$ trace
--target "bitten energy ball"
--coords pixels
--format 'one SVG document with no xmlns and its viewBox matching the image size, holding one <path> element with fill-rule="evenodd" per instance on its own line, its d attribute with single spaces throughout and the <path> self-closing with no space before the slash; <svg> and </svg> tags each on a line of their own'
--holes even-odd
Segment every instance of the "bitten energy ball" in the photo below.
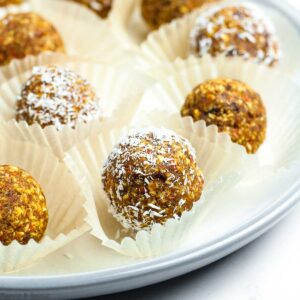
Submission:
<svg viewBox="0 0 300 300">
<path fill-rule="evenodd" d="M 106 18 L 108 15 L 112 7 L 112 4 L 113 0 L 70 0 L 84 5 L 92 10 L 96 13 L 102 18 Z"/>
<path fill-rule="evenodd" d="M 152 29 L 157 29 L 161 25 L 169 22 L 176 18 L 182 17 L 184 15 L 190 12 L 194 9 L 199 7 L 206 3 L 218 1 L 219 0 L 143 0 L 141 10 L 143 18 Z"/>
<path fill-rule="evenodd" d="M 0 242 L 5 245 L 9 245 L 12 241 L 16 240 L 21 244 L 27 244 L 31 238 L 38 242 L 42 239 L 48 223 L 48 214 L 46 204 L 46 200 L 40 185 L 25 171 L 16 167 L 7 165 L 1 165 L 0 168 Z"/>
<path fill-rule="evenodd" d="M 190 210 L 195 202 L 199 200 L 202 192 L 204 181 L 202 174 L 196 163 L 195 154 L 194 150 L 187 140 L 166 129 L 147 128 L 130 132 L 128 136 L 124 137 L 118 145 L 114 148 L 105 165 L 102 180 L 104 188 L 110 200 L 112 213 L 123 226 L 135 230 L 150 230 L 155 223 L 165 224 L 168 219 L 179 219 L 183 212 Z"/>
<path fill-rule="evenodd" d="M 22 0 L 0 0 L 0 7 L 2 6 L 13 5 L 17 5 L 22 3 L 24 1 Z"/>
<path fill-rule="evenodd" d="M 246 84 L 236 80 L 226 79 L 209 80 L 195 87 L 187 97 L 181 111 L 181 116 L 191 116 L 195 121 L 204 120 L 208 126 L 212 124 L 217 125 L 220 132 L 227 132 L 231 137 L 232 141 L 244 146 L 248 153 L 255 153 L 263 142 L 266 135 L 266 112 L 262 101 L 259 95 Z"/>
<path fill-rule="evenodd" d="M 47 21 L 37 14 L 33 13 L 19 13 L 17 14 L 9 14 L 0 20 L 0 65 L 6 65 L 13 59 L 21 59 L 28 55 L 37 55 L 44 51 L 64 52 L 64 45 L 61 37 L 52 24 Z"/>
<path fill-rule="evenodd" d="M 54 125 L 60 131 L 63 125 L 67 125 L 72 128 L 76 128 L 78 123 L 86 123 L 100 116 L 100 110 L 98 106 L 99 101 L 92 86 L 84 79 L 81 76 L 70 70 L 55 66 L 34 67 L 31 77 L 25 82 L 16 106 L 16 121 L 25 121 L 30 125 L 36 123 L 40 124 L 43 128 L 50 125 Z"/>
<path fill-rule="evenodd" d="M 227 56 L 241 56 L 245 59 L 254 59 L 258 62 L 272 67 L 279 60 L 279 46 L 272 25 L 265 18 L 259 10 L 240 6 L 232 6 L 215 9 L 199 16 L 191 33 L 191 51 L 200 57 L 208 53 L 213 56 L 220 54 L 224 54 Z"/>
</svg>

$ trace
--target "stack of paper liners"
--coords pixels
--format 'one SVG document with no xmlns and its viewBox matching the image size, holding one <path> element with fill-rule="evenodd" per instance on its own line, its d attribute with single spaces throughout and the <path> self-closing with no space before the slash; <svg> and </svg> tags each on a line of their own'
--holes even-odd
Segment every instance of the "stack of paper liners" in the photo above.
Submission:
<svg viewBox="0 0 300 300">
<path fill-rule="evenodd" d="M 215 126 L 206 127 L 204 122 L 193 123 L 191 118 L 182 118 L 177 115 L 168 115 L 164 112 L 156 111 L 143 116 L 142 120 L 131 127 L 138 128 L 153 126 L 168 128 L 188 139 L 196 150 L 197 161 L 205 176 L 205 189 L 202 197 L 194 206 L 192 210 L 184 214 L 180 220 L 170 220 L 163 226 L 158 224 L 153 226 L 152 232 L 141 231 L 137 233 L 135 237 L 123 235 L 121 227 L 117 222 L 108 212 L 108 200 L 102 188 L 101 181 L 102 168 L 104 163 L 113 147 L 124 134 L 128 133 L 130 127 L 119 126 L 117 121 L 113 118 L 104 125 L 102 133 L 97 136 L 93 136 L 73 148 L 66 154 L 65 161 L 75 176 L 83 181 L 87 179 L 86 185 L 90 184 L 91 190 L 90 199 L 94 199 L 98 214 L 93 209 L 89 210 L 88 222 L 93 229 L 92 234 L 99 238 L 105 246 L 125 255 L 137 257 L 150 257 L 162 254 L 183 246 L 186 238 L 197 231 L 197 223 L 201 222 L 201 216 L 207 212 L 214 204 L 210 199 L 216 191 L 221 198 L 222 191 L 235 185 L 246 169 L 250 170 L 256 164 L 255 159 L 247 155 L 243 147 L 232 143 L 229 137 L 225 134 L 219 134 Z M 121 240 L 117 237 L 121 231 Z"/>
<path fill-rule="evenodd" d="M 0 88 L 0 96 L 2 100 L 0 104 L 0 130 L 3 136 L 19 140 L 36 142 L 42 145 L 51 147 L 57 156 L 62 158 L 65 151 L 78 142 L 92 134 L 101 132 L 101 124 L 103 120 L 111 115 L 118 116 L 117 121 L 120 125 L 125 124 L 130 120 L 136 109 L 139 103 L 140 98 L 145 88 L 153 83 L 152 79 L 138 72 L 125 70 L 98 64 L 85 62 L 76 57 L 53 54 L 51 55 L 43 54 L 36 57 L 29 57 L 22 60 L 14 61 L 5 68 L 5 77 L 10 79 L 3 83 Z M 49 126 L 43 129 L 37 124 L 30 126 L 25 122 L 16 123 L 15 118 L 17 97 L 19 96 L 24 83 L 31 75 L 32 67 L 43 65 L 58 65 L 75 71 L 88 81 L 95 89 L 100 100 L 99 104 L 104 114 L 101 118 L 90 122 L 86 124 L 80 123 L 75 130 L 65 125 L 61 131 L 57 131 L 54 126 Z"/>
<path fill-rule="evenodd" d="M 8 139 L 1 138 L 0 159 L 0 165 L 6 164 L 18 167 L 25 170 L 36 179 L 41 186 L 45 194 L 49 217 L 48 225 L 44 236 L 39 243 L 31 239 L 27 245 L 20 245 L 15 241 L 8 246 L 4 246 L 0 243 L 0 272 L 7 272 L 16 271 L 33 263 L 37 260 L 51 253 L 87 232 L 91 228 L 85 220 L 86 216 L 86 212 L 84 207 L 87 203 L 81 187 L 65 165 L 59 162 L 50 149 L 26 142 L 19 142 Z"/>
<path fill-rule="evenodd" d="M 195 86 L 207 80 L 217 78 L 224 78 L 237 79 L 243 81 L 260 94 L 266 108 L 267 116 L 267 138 L 257 153 L 261 166 L 269 166 L 275 171 L 292 165 L 300 159 L 299 155 L 300 141 L 300 108 L 298 98 L 300 91 L 299 87 L 279 71 L 268 68 L 264 66 L 243 61 L 241 58 L 229 58 L 221 56 L 217 58 L 213 58 L 206 56 L 201 59 L 190 56 L 187 60 L 178 59 L 172 63 L 166 63 L 159 66 L 148 69 L 148 74 L 160 81 L 148 89 L 142 97 L 139 109 L 140 115 L 148 111 L 147 105 L 151 100 L 151 108 L 166 110 L 179 114 L 182 106 L 188 93 L 190 93 Z"/>
<path fill-rule="evenodd" d="M 5 7 L 0 8 L 0 19 L 8 13 L 19 13 L 32 11 L 40 15 L 53 24 L 61 36 L 64 42 L 66 53 L 70 55 L 79 55 L 84 58 L 88 58 L 97 62 L 106 63 L 119 66 L 132 63 L 133 56 L 119 40 L 109 26 L 108 22 L 102 20 L 94 13 L 81 5 L 69 1 L 61 0 L 28 0 L 25 4 Z"/>
</svg>

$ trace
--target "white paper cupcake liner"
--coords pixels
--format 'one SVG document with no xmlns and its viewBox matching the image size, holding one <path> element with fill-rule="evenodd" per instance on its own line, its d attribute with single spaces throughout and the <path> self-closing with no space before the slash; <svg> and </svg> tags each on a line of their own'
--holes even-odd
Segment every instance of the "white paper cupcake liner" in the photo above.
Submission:
<svg viewBox="0 0 300 300">
<path fill-rule="evenodd" d="M 299 129 L 300 111 L 299 103 L 300 99 L 300 88 L 288 78 L 277 71 L 266 67 L 248 62 L 243 62 L 241 58 L 231 58 L 219 57 L 214 59 L 209 56 L 200 59 L 192 57 L 186 60 L 177 59 L 174 63 L 167 63 L 156 68 L 149 69 L 149 73 L 161 82 L 154 85 L 146 91 L 142 98 L 139 110 L 139 116 L 144 111 L 149 109 L 149 103 L 151 103 L 151 109 L 163 109 L 180 114 L 180 110 L 188 93 L 197 85 L 206 80 L 216 78 L 229 78 L 241 80 L 249 85 L 260 94 L 265 105 L 267 113 L 267 139 L 257 153 L 259 157 L 261 165 L 267 165 L 276 169 L 287 166 L 300 159 L 300 133 Z"/>
<path fill-rule="evenodd" d="M 110 28 L 108 22 L 101 21 L 98 16 L 88 9 L 81 5 L 69 1 L 61 0 L 28 0 L 25 5 L 13 6 L 9 6 L 0 10 L 0 19 L 9 12 L 15 13 L 32 11 L 37 13 L 52 23 L 60 34 L 64 42 L 66 53 L 70 55 L 78 55 L 103 63 L 107 63 L 111 65 L 121 65 L 130 64 L 134 57 L 130 52 L 126 50 L 124 46 Z"/>
<path fill-rule="evenodd" d="M 152 66 L 155 64 L 161 64 L 165 62 L 171 62 L 178 58 L 185 59 L 191 55 L 189 52 L 190 42 L 190 33 L 195 23 L 197 16 L 201 13 L 205 13 L 205 9 L 201 9 L 195 11 L 180 19 L 174 21 L 169 24 L 163 26 L 158 30 L 148 35 L 147 39 L 141 46 L 141 56 L 139 60 L 140 65 L 147 68 Z M 299 72 L 298 54 L 300 47 L 300 40 L 299 35 L 293 24 L 286 18 L 279 13 L 268 6 L 259 5 L 255 5 L 267 15 L 275 28 L 276 34 L 278 38 L 281 50 L 281 58 L 276 68 L 296 77 Z M 242 5 L 255 6 L 250 2 L 223 1 L 221 5 L 223 6 L 235 4 Z"/>
<path fill-rule="evenodd" d="M 64 156 L 64 151 L 94 132 L 100 132 L 102 119 L 111 115 L 118 116 L 119 124 L 125 124 L 130 120 L 136 109 L 139 103 L 140 97 L 145 89 L 147 87 L 153 83 L 152 79 L 138 72 L 125 70 L 98 64 L 81 61 L 74 57 L 69 57 L 57 54 L 49 55 L 46 54 L 34 57 L 29 57 L 23 60 L 14 61 L 5 68 L 2 77 L 11 78 L 0 86 L 0 96 L 1 100 L 0 109 L 0 136 L 26 141 L 38 142 L 43 145 L 51 147 L 55 153 L 60 157 Z M 20 93 L 24 82 L 30 77 L 33 66 L 50 65 L 48 64 L 63 66 L 76 72 L 86 79 L 95 89 L 97 94 L 100 99 L 100 105 L 103 111 L 104 115 L 101 119 L 92 121 L 86 124 L 79 124 L 75 130 L 67 126 L 63 126 L 62 131 L 57 131 L 54 126 L 49 126 L 43 129 L 37 124 L 30 126 L 25 122 L 16 123 L 15 118 L 15 109 L 17 97 Z"/>
<path fill-rule="evenodd" d="M 128 28 L 132 23 L 133 15 L 135 15 L 135 11 L 137 10 L 137 6 L 140 4 L 140 0 L 128 0 L 124 1 L 120 0 L 114 0 L 113 4 L 113 8 L 109 16 L 109 21 L 112 27 L 116 33 L 122 40 L 125 43 L 130 47 L 134 47 L 138 45 L 138 44 L 143 38 L 144 32 L 143 28 L 134 26 L 136 31 L 133 33 L 130 32 Z M 142 24 L 137 23 L 140 25 Z"/>
<path fill-rule="evenodd" d="M 113 29 L 117 36 L 121 38 L 124 43 L 130 47 L 135 48 L 143 40 L 145 35 L 147 31 L 146 25 L 142 21 L 139 16 L 138 8 L 140 4 L 140 0 L 114 0 L 113 4 L 113 8 L 111 12 L 109 17 L 109 21 Z"/>
<path fill-rule="evenodd" d="M 151 257 L 168 252 L 184 245 L 184 241 L 189 232 L 196 232 L 198 228 L 194 227 L 198 220 L 215 203 L 209 202 L 213 194 L 227 189 L 236 184 L 240 177 L 248 170 L 252 169 L 256 164 L 255 158 L 247 155 L 243 147 L 232 143 L 228 135 L 218 133 L 215 126 L 206 127 L 204 122 L 193 123 L 191 118 L 181 118 L 176 115 L 168 115 L 164 112 L 157 111 L 143 116 L 143 121 L 131 125 L 136 128 L 152 126 L 168 128 L 188 139 L 196 150 L 197 161 L 205 176 L 205 187 L 203 195 L 191 211 L 186 213 L 180 220 L 170 220 L 163 226 L 156 224 L 150 232 L 139 231 L 135 237 L 128 236 L 112 215 L 108 213 L 109 207 L 105 192 L 103 191 L 101 181 L 102 167 L 113 147 L 124 134 L 128 133 L 131 127 L 118 126 L 113 127 L 110 125 L 116 123 L 113 118 L 103 126 L 103 130 L 100 135 L 91 137 L 68 151 L 64 160 L 77 179 L 87 182 L 91 188 L 91 194 L 87 196 L 94 199 L 97 211 L 90 209 L 88 221 L 93 230 L 92 234 L 101 240 L 104 245 L 124 255 L 136 257 Z"/>
<path fill-rule="evenodd" d="M 43 53 L 37 56 L 33 56 L 31 55 L 21 60 L 17 59 L 12 60 L 9 64 L 1 67 L 0 70 L 0 80 L 1 84 L 5 83 L 5 82 L 13 77 L 20 76 L 22 79 L 22 73 L 32 70 L 34 66 L 53 65 L 58 65 L 66 63 L 74 63 L 78 62 L 87 63 L 91 63 L 91 61 L 78 56 L 62 54 L 63 53 L 56 53 L 46 52 L 48 53 Z"/>
<path fill-rule="evenodd" d="M 36 179 L 43 189 L 46 199 L 49 216 L 48 225 L 44 236 L 39 243 L 31 239 L 27 245 L 20 245 L 15 241 L 8 246 L 4 246 L 0 243 L 0 272 L 6 272 L 15 271 L 30 265 L 39 259 L 55 251 L 90 230 L 90 227 L 85 220 L 87 215 L 85 210 L 86 200 L 80 186 L 65 165 L 59 162 L 52 152 L 48 149 L 35 144 L 13 141 L 1 137 L 0 140 L 1 145 L 0 150 L 0 165 L 6 164 L 16 166 L 25 170 Z"/>
<path fill-rule="evenodd" d="M 141 8 L 141 0 L 114 0 L 113 7 L 110 17 L 110 22 L 113 27 L 116 34 L 123 39 L 124 42 L 131 46 L 138 46 L 146 39 L 148 34 L 151 33 L 150 27 L 146 23 L 142 17 Z M 201 10 L 205 8 L 210 6 L 212 4 L 205 4 L 200 8 Z"/>
</svg>

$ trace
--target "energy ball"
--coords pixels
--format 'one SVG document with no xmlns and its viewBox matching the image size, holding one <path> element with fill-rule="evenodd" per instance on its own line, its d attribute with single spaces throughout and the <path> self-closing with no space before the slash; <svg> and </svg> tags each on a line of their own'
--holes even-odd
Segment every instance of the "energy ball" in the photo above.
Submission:
<svg viewBox="0 0 300 300">
<path fill-rule="evenodd" d="M 214 56 L 221 54 L 228 56 L 240 56 L 246 59 L 254 59 L 259 63 L 263 63 L 268 66 L 272 66 L 276 64 L 279 58 L 279 46 L 274 31 L 273 27 L 257 9 L 240 6 L 231 6 L 216 9 L 209 11 L 205 14 L 199 16 L 193 29 L 190 36 L 191 42 L 191 52 L 201 57 L 206 54 Z"/>
<path fill-rule="evenodd" d="M 48 214 L 46 204 L 46 200 L 41 187 L 34 178 L 30 176 L 27 172 L 17 167 L 6 165 L 1 165 L 0 168 L 0 242 L 4 245 L 8 245 L 15 240 L 21 244 L 24 245 L 28 243 L 31 238 L 38 242 L 42 239 L 48 223 Z"/>
<path fill-rule="evenodd" d="M 187 96 L 181 111 L 181 116 L 191 116 L 194 121 L 203 120 L 209 125 L 217 125 L 219 132 L 225 132 L 229 134 L 233 142 L 237 143 L 245 147 L 248 153 L 255 153 L 258 149 L 265 139 L 266 133 L 266 127 L 267 121 L 265 108 L 260 96 L 254 90 L 244 83 L 236 80 L 228 79 L 213 79 L 200 84 L 193 89 Z"/>
<path fill-rule="evenodd" d="M 30 125 L 37 123 L 43 128 L 53 124 L 57 130 L 61 130 L 63 125 L 67 125 L 75 130 L 78 123 L 86 123 L 100 116 L 100 110 L 98 106 L 99 101 L 92 86 L 84 79 L 79 75 L 72 71 L 61 67 L 53 66 L 42 66 L 33 68 L 32 76 L 26 81 L 17 102 L 16 109 L 16 121 L 25 121 Z"/>
<path fill-rule="evenodd" d="M 0 7 L 1 7 L 9 5 L 17 5 L 23 3 L 23 0 L 0 0 Z"/>
<path fill-rule="evenodd" d="M 53 25 L 37 14 L 33 13 L 19 13 L 15 14 L 9 14 L 0 20 L 0 65 L 5 65 L 14 59 L 21 59 L 29 55 L 37 55 L 44 51 L 60 52 L 64 52 L 64 45 L 61 36 L 56 30 Z"/>
<path fill-rule="evenodd" d="M 199 7 L 206 3 L 218 1 L 219 0 L 142 0 L 141 12 L 144 19 L 151 29 L 156 29 L 162 25 L 162 24 L 170 22 L 174 19 L 181 17 L 186 14 Z"/>
<path fill-rule="evenodd" d="M 112 7 L 112 4 L 113 0 L 70 0 L 84 5 L 93 11 L 97 14 L 102 18 L 107 18 L 108 15 Z"/>
<path fill-rule="evenodd" d="M 154 224 L 164 224 L 170 219 L 180 219 L 182 213 L 190 210 L 193 206 L 194 202 L 198 201 L 202 193 L 204 182 L 203 176 L 196 163 L 195 152 L 190 143 L 170 130 L 154 128 L 146 128 L 132 131 L 125 137 L 120 142 L 113 150 L 104 166 L 104 170 L 102 176 L 102 181 L 105 191 L 109 198 L 111 206 L 110 210 L 116 219 L 126 228 L 134 231 L 143 230 L 150 230 Z"/>
</svg>

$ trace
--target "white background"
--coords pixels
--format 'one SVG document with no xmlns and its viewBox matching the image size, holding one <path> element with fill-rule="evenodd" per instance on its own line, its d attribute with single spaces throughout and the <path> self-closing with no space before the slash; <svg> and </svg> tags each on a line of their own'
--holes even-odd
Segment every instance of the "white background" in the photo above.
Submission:
<svg viewBox="0 0 300 300">
<path fill-rule="evenodd" d="M 141 289 L 119 294 L 102 297 L 100 299 L 116 299 L 120 300 L 129 299 L 135 299 L 150 300 L 154 299 L 163 300 L 169 299 L 180 300 L 220 300 L 300 300 L 300 204 L 290 214 L 273 229 L 263 236 L 244 248 L 220 261 L 213 264 L 202 269 L 178 278 L 156 285 L 151 286 Z M 300 17 L 300 0 L 286 0 L 299 9 L 299 19 Z"/>
</svg>

